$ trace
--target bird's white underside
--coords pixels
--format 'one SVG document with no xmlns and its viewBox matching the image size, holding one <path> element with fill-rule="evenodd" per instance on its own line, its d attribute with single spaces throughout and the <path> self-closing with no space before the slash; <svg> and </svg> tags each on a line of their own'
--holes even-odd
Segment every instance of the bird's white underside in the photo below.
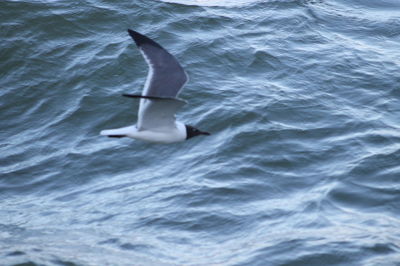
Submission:
<svg viewBox="0 0 400 266">
<path fill-rule="evenodd" d="M 115 135 L 120 136 L 124 136 L 135 139 L 149 142 L 160 143 L 171 143 L 184 141 L 187 137 L 186 132 L 186 128 L 184 124 L 176 120 L 176 126 L 172 131 L 170 128 L 163 130 L 162 128 L 157 130 L 141 130 L 141 131 L 137 129 L 136 125 L 114 129 L 102 130 L 99 134 L 106 136 L 111 136 Z"/>
</svg>

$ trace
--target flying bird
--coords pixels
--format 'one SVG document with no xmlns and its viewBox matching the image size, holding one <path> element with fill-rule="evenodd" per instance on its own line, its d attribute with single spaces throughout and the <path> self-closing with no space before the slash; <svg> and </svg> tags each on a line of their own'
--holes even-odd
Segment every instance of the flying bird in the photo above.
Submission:
<svg viewBox="0 0 400 266">
<path fill-rule="evenodd" d="M 175 113 L 187 102 L 176 97 L 188 80 L 188 76 L 185 71 L 174 56 L 167 51 L 160 45 L 151 39 L 135 31 L 128 29 L 128 32 L 138 47 L 149 67 L 149 70 L 144 89 L 141 95 L 131 94 L 123 94 L 123 96 L 134 98 L 140 98 L 138 118 L 137 124 L 130 126 L 114 129 L 102 130 L 100 134 L 106 136 L 116 138 L 128 137 L 139 140 L 158 143 L 171 143 L 183 141 L 199 135 L 210 135 L 210 133 L 202 131 L 192 126 L 191 126 L 175 120 Z"/>
</svg>

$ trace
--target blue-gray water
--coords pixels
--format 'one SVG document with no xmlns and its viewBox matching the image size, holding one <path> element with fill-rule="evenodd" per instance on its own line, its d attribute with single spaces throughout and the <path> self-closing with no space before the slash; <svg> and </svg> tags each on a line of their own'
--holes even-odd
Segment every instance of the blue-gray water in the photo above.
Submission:
<svg viewBox="0 0 400 266">
<path fill-rule="evenodd" d="M 146 0 L 122 1 L 83 0 L 71 1 L 1 0 L 0 5 L 0 129 L 0 265 L 196 265 L 400 265 L 400 1 L 394 0 L 299 0 L 245 1 L 188 1 L 184 4 Z M 156 40 L 177 57 L 191 77 L 180 97 L 189 102 L 178 115 L 178 119 L 213 133 L 208 137 L 197 137 L 183 143 L 168 145 L 155 145 L 127 139 L 110 139 L 99 135 L 100 130 L 135 124 L 138 102 L 132 99 L 121 97 L 121 93 L 141 93 L 148 67 L 126 31 L 129 27 Z"/>
</svg>

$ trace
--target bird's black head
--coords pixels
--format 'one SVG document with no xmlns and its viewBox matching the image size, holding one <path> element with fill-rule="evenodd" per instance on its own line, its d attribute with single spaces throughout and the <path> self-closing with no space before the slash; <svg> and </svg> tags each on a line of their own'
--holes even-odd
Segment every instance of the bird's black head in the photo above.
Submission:
<svg viewBox="0 0 400 266">
<path fill-rule="evenodd" d="M 210 135 L 210 133 L 201 131 L 196 128 L 193 128 L 195 127 L 189 125 L 185 125 L 186 129 L 186 139 L 187 139 L 200 135 Z"/>
</svg>

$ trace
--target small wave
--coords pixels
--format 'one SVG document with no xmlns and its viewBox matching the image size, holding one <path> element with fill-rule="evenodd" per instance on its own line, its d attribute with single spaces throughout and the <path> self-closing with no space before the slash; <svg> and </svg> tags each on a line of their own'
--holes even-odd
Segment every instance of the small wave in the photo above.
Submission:
<svg viewBox="0 0 400 266">
<path fill-rule="evenodd" d="M 224 7 L 243 6 L 248 5 L 253 3 L 260 2 L 260 0 L 161 0 L 162 2 L 180 4 L 184 5 L 199 6 L 217 6 Z"/>
</svg>

